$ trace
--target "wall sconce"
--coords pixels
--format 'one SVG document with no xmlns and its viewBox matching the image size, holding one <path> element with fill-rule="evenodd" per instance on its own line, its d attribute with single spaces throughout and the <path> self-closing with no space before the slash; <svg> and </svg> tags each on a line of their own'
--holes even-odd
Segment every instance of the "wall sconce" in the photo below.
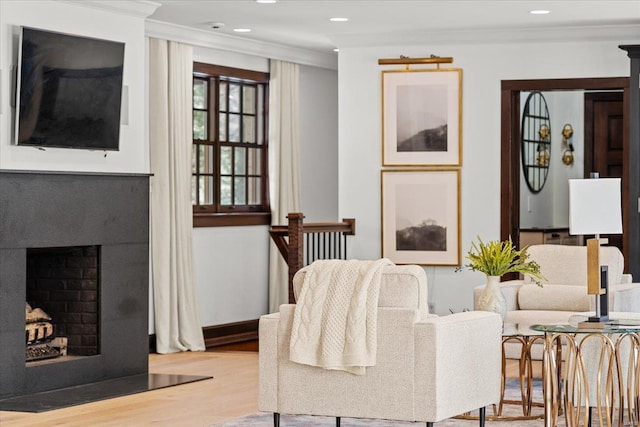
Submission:
<svg viewBox="0 0 640 427">
<path fill-rule="evenodd" d="M 574 153 L 574 148 L 572 143 L 573 129 L 571 124 L 568 123 L 563 126 L 561 134 L 562 134 L 562 142 L 565 149 L 563 150 L 562 161 L 565 165 L 569 166 L 574 163 L 574 158 L 573 151 Z"/>
<path fill-rule="evenodd" d="M 538 144 L 537 151 L 536 164 L 539 166 L 549 166 L 550 156 L 548 146 L 547 144 Z M 540 125 L 538 132 L 541 141 L 548 142 L 551 132 L 549 126 L 545 123 Z"/>
</svg>

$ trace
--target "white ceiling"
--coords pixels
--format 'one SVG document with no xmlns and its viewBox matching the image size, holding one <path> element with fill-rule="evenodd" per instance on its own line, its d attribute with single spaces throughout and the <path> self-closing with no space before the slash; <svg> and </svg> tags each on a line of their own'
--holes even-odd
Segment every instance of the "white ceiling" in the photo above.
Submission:
<svg viewBox="0 0 640 427">
<path fill-rule="evenodd" d="M 640 0 L 566 1 L 496 0 L 492 1 L 466 0 L 431 1 L 427 0 L 397 0 L 377 1 L 355 0 L 279 0 L 274 4 L 260 4 L 252 0 L 154 0 L 161 5 L 149 19 L 211 32 L 318 51 L 329 51 L 335 47 L 399 44 L 417 41 L 426 44 L 442 40 L 457 41 L 463 33 L 469 38 L 491 32 L 494 38 L 508 40 L 514 33 L 554 34 L 561 38 L 564 30 L 577 30 L 581 35 L 586 30 L 596 28 L 605 33 L 614 26 L 637 27 L 640 34 Z M 535 9 L 547 9 L 552 12 L 547 15 L 533 15 L 528 12 Z M 348 22 L 329 22 L 330 17 L 348 17 Z M 233 28 L 251 28 L 251 33 L 233 33 Z M 225 24 L 221 29 L 211 29 L 212 22 Z"/>
</svg>

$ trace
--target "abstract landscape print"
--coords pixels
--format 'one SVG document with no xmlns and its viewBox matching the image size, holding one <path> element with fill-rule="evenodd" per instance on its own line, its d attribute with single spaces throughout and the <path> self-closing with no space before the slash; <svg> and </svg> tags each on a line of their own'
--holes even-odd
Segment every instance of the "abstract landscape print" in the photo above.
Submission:
<svg viewBox="0 0 640 427">
<path fill-rule="evenodd" d="M 382 72 L 382 136 L 383 144 L 382 162 L 384 166 L 461 166 L 461 128 L 462 70 L 453 68 L 441 69 L 423 70 L 388 70 Z"/>
<path fill-rule="evenodd" d="M 398 264 L 441 265 L 458 265 L 460 260 L 460 241 L 459 218 L 460 194 L 459 190 L 460 170 L 432 170 L 398 169 L 381 171 L 382 193 L 382 256 Z"/>
</svg>

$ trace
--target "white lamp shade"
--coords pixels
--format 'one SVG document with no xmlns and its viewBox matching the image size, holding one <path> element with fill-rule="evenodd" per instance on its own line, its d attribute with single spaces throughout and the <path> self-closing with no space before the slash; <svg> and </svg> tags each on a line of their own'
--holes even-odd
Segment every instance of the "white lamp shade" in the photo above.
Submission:
<svg viewBox="0 0 640 427">
<path fill-rule="evenodd" d="M 621 178 L 595 178 L 593 179 L 569 179 L 569 222 L 570 234 L 574 235 L 607 234 L 622 234 L 621 203 Z"/>
</svg>

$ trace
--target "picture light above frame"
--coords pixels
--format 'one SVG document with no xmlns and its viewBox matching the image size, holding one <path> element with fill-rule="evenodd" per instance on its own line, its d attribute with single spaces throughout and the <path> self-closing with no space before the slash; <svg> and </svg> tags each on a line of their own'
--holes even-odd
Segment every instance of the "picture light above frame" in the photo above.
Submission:
<svg viewBox="0 0 640 427">
<path fill-rule="evenodd" d="M 440 68 L 441 63 L 451 63 L 454 59 L 432 56 L 428 58 L 412 58 L 404 57 L 378 60 L 379 65 L 405 65 L 405 69 L 386 70 L 382 71 L 382 166 L 437 166 L 450 167 L 461 166 L 462 138 L 462 70 L 458 68 Z M 433 65 L 437 68 L 425 69 L 409 69 L 410 65 Z"/>
</svg>

